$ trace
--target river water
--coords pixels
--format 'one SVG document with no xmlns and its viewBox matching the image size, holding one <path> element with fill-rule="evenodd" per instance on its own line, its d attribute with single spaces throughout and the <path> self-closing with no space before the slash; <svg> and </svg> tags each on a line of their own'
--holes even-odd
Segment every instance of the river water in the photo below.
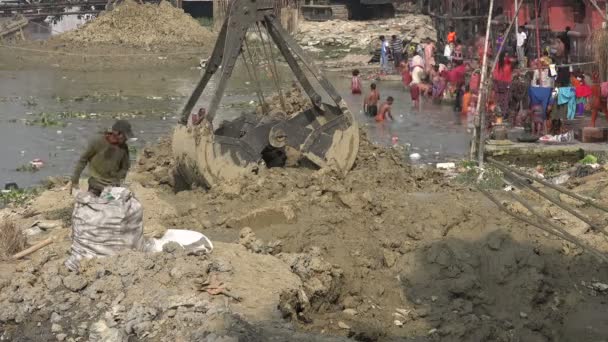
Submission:
<svg viewBox="0 0 608 342">
<path fill-rule="evenodd" d="M 0 137 L 3 147 L 0 151 L 0 184 L 15 182 L 22 187 L 35 185 L 49 176 L 70 174 L 77 159 L 89 139 L 111 125 L 115 117 L 129 117 L 138 139 L 132 144 L 136 150 L 170 133 L 177 120 L 177 115 L 201 74 L 201 69 L 186 67 L 174 70 L 124 71 L 69 71 L 48 67 L 42 69 L 0 70 Z M 459 158 L 465 155 L 468 147 L 469 136 L 458 115 L 454 115 L 450 107 L 425 103 L 420 111 L 412 111 L 410 97 L 399 81 L 377 81 L 382 98 L 394 96 L 393 114 L 395 121 L 379 125 L 362 113 L 363 96 L 350 94 L 350 79 L 344 72 L 326 74 L 345 99 L 362 126 L 366 129 L 371 139 L 381 144 L 390 145 L 397 136 L 399 144 L 410 145 L 410 152 L 422 154 L 421 162 L 427 163 Z M 250 102 L 256 97 L 245 68 L 237 66 L 217 116 L 218 120 L 231 118 L 254 108 Z M 15 170 L 35 159 L 40 159 L 46 164 L 37 172 Z M 46 115 L 61 118 L 49 125 L 27 125 L 26 121 L 34 121 Z M 283 68 L 281 72 L 282 88 L 288 88 L 293 78 Z M 267 94 L 275 90 L 269 79 L 262 79 L 262 87 Z M 208 102 L 210 94 L 204 93 L 200 103 Z M 371 81 L 364 81 L 365 90 Z"/>
</svg>

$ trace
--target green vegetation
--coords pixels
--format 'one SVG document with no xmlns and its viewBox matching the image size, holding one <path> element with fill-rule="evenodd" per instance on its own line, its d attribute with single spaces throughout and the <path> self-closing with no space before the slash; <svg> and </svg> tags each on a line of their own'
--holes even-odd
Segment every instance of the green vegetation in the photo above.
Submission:
<svg viewBox="0 0 608 342">
<path fill-rule="evenodd" d="M 37 196 L 41 191 L 37 188 L 30 188 L 26 189 L 4 190 L 0 192 L 0 202 L 4 205 L 21 205 L 27 202 Z"/>
<path fill-rule="evenodd" d="M 25 121 L 26 125 L 34 126 L 49 127 L 66 127 L 68 124 L 60 120 L 56 115 L 48 113 L 40 113 L 37 117 L 33 119 L 29 119 Z"/>
<path fill-rule="evenodd" d="M 29 163 L 25 164 L 24 164 L 16 168 L 15 171 L 22 172 L 35 172 L 39 171 L 39 168 L 36 167 Z"/>
</svg>

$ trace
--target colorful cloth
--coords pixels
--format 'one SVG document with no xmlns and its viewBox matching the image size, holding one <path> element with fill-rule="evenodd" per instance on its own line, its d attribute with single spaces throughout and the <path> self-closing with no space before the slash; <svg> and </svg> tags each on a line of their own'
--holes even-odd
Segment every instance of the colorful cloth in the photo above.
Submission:
<svg viewBox="0 0 608 342">
<path fill-rule="evenodd" d="M 584 115 L 585 107 L 587 100 L 586 98 L 577 98 L 576 103 L 577 101 L 576 114 L 578 116 L 582 116 Z"/>
<path fill-rule="evenodd" d="M 528 87 L 528 94 L 530 99 L 530 103 L 532 106 L 536 105 L 540 105 L 541 111 L 542 116 L 543 114 L 543 121 L 546 117 L 547 109 L 551 98 L 552 92 L 552 88 L 536 87 Z"/>
<path fill-rule="evenodd" d="M 413 101 L 417 101 L 419 98 L 420 94 L 420 90 L 417 84 L 411 84 L 410 86 L 410 90 L 411 100 Z"/>
<path fill-rule="evenodd" d="M 575 88 L 575 93 L 577 98 L 586 98 L 591 96 L 592 94 L 592 90 L 590 86 L 585 84 L 581 84 Z"/>
<path fill-rule="evenodd" d="M 562 87 L 558 89 L 558 93 L 557 104 L 562 105 L 567 104 L 567 116 L 568 120 L 574 119 L 576 112 L 576 97 L 574 88 L 570 87 Z"/>
</svg>

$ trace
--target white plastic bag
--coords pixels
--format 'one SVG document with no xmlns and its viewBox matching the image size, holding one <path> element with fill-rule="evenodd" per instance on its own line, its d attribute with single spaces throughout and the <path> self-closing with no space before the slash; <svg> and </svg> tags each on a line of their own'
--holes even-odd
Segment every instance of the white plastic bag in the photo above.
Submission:
<svg viewBox="0 0 608 342">
<path fill-rule="evenodd" d="M 114 255 L 122 251 L 129 250 L 141 251 L 144 245 L 143 228 L 143 207 L 130 190 L 119 187 L 108 187 L 97 197 L 88 192 L 79 192 L 75 198 L 75 205 L 72 217 L 72 241 L 71 254 L 64 264 L 71 270 L 78 271 L 80 259 Z"/>
<path fill-rule="evenodd" d="M 197 251 L 202 251 L 205 253 L 209 253 L 214 249 L 212 242 L 204 235 L 195 231 L 185 230 L 169 229 L 161 239 L 150 239 L 146 244 L 146 252 L 161 252 L 165 244 L 171 242 L 175 242 L 182 246 L 185 249 Z"/>
</svg>

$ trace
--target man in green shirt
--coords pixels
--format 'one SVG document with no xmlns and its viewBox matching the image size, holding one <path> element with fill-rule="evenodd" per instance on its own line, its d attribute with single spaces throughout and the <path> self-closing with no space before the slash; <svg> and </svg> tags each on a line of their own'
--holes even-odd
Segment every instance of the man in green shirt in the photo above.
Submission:
<svg viewBox="0 0 608 342">
<path fill-rule="evenodd" d="M 110 131 L 105 132 L 102 136 L 92 139 L 87 148 L 78 161 L 72 177 L 72 193 L 76 193 L 79 187 L 79 181 L 81 173 L 88 165 L 90 177 L 88 181 L 88 191 L 99 197 L 104 188 L 108 186 L 120 186 L 121 182 L 125 180 L 130 164 L 129 150 L 126 143 L 129 138 L 133 137 L 132 128 L 129 122 L 125 120 L 119 120 L 115 122 Z"/>
</svg>

